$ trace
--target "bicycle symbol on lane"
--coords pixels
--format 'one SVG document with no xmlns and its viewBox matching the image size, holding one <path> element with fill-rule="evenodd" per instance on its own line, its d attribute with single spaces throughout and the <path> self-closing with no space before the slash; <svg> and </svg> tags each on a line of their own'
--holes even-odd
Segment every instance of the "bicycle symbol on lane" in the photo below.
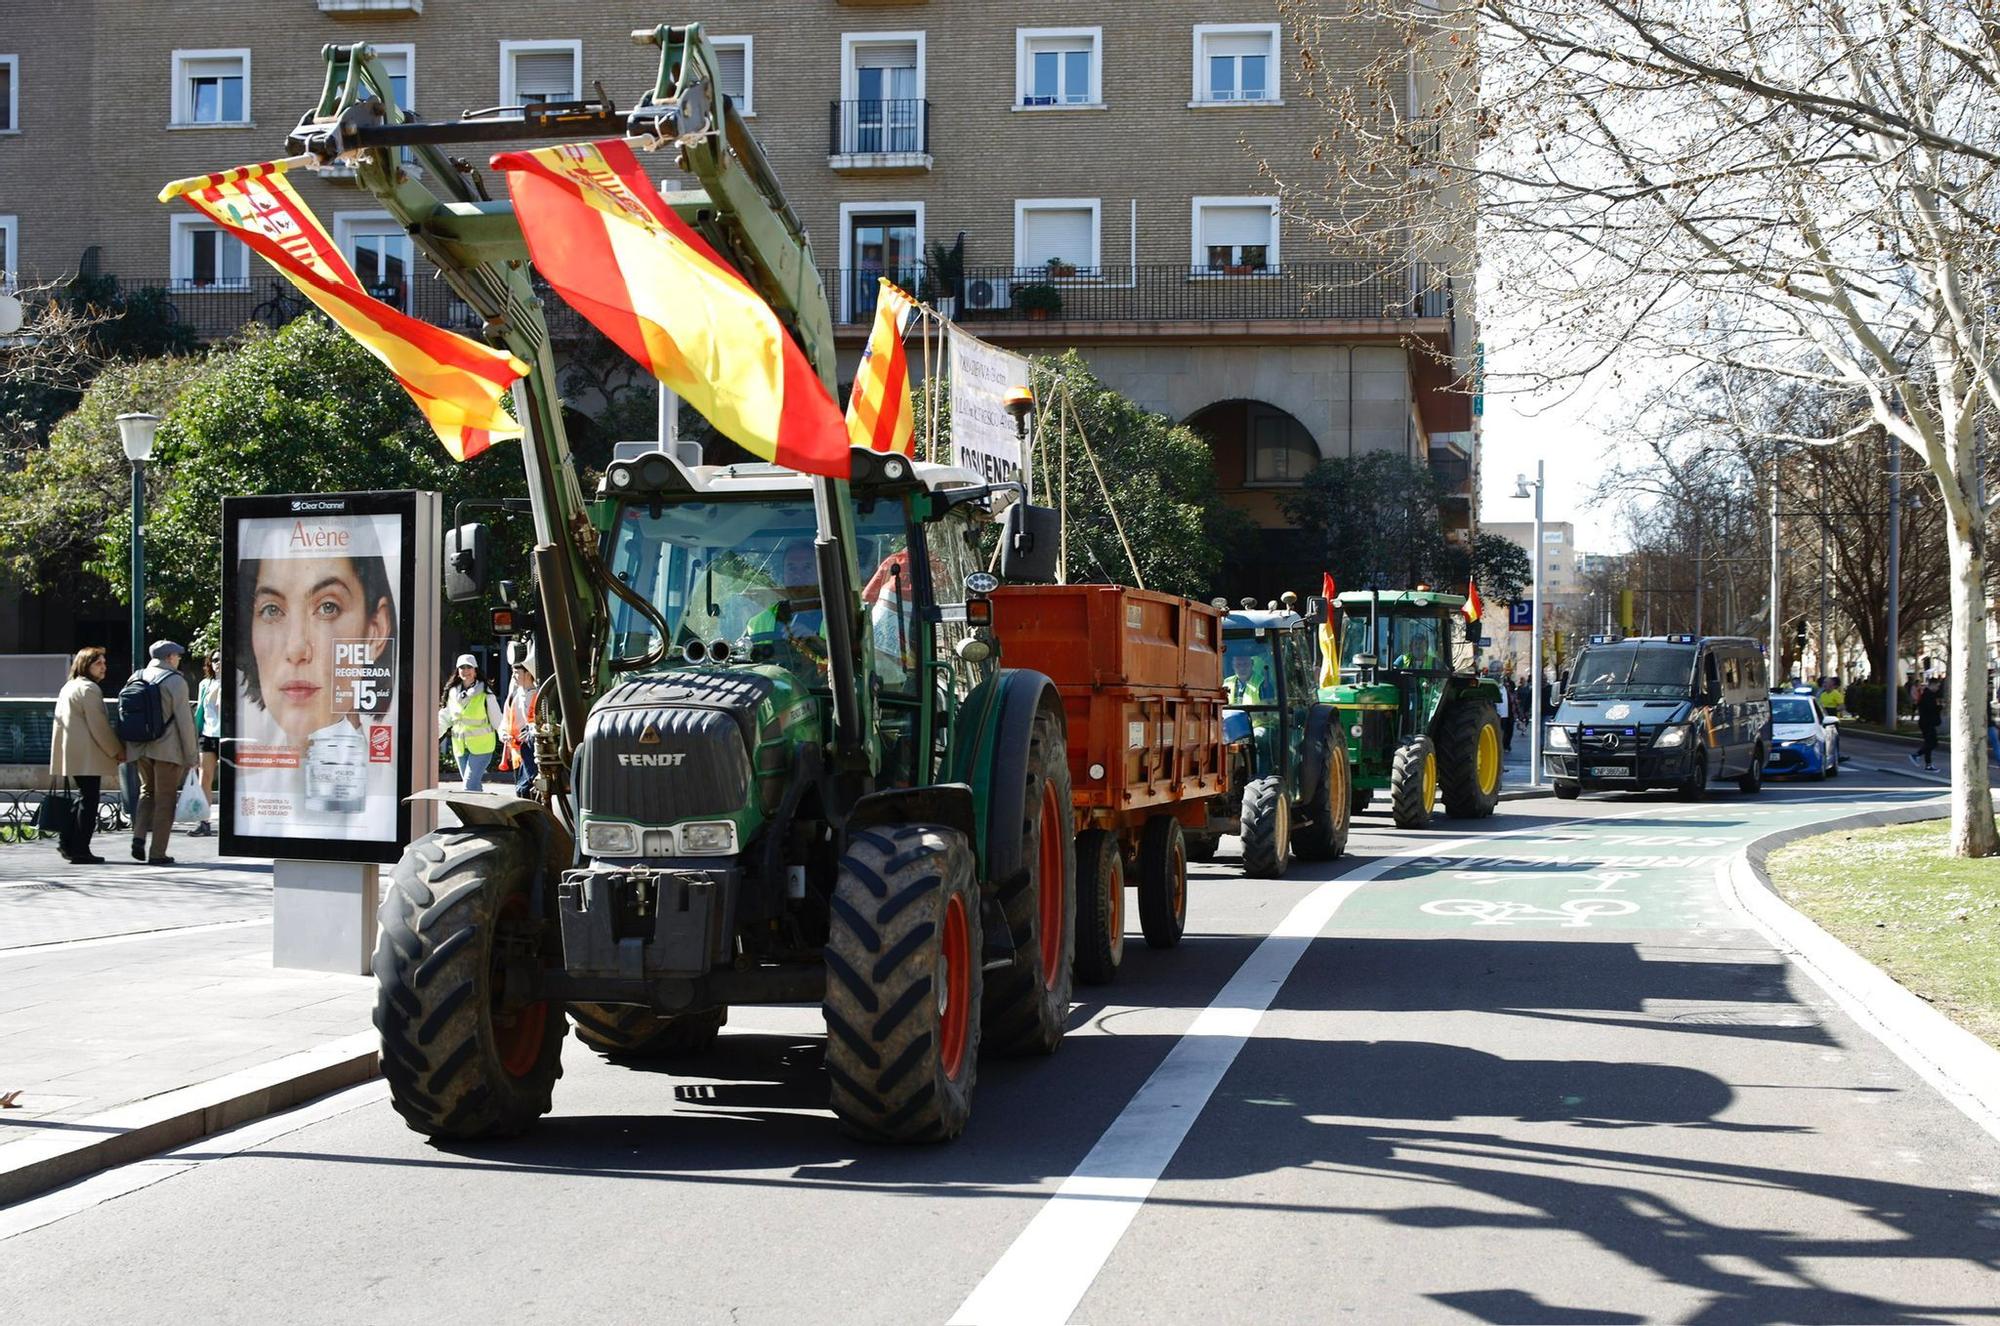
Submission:
<svg viewBox="0 0 2000 1326">
<path fill-rule="evenodd" d="M 1561 928 L 1588 928 L 1594 919 L 1630 915 L 1638 910 L 1638 904 L 1627 900 L 1600 896 L 1569 899 L 1554 907 L 1546 908 L 1524 902 L 1462 898 L 1440 899 L 1422 904 L 1421 911 L 1434 916 L 1473 918 L 1473 925 L 1509 926 L 1518 923 L 1554 923 Z"/>
</svg>

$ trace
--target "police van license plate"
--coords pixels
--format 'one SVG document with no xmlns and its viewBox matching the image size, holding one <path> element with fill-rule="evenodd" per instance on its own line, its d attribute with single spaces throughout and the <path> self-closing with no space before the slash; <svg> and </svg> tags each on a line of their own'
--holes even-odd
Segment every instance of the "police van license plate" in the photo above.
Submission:
<svg viewBox="0 0 2000 1326">
<path fill-rule="evenodd" d="M 1593 777 L 1606 778 L 1635 778 L 1635 771 L 1629 767 L 1619 766 L 1590 766 L 1589 775 Z"/>
</svg>

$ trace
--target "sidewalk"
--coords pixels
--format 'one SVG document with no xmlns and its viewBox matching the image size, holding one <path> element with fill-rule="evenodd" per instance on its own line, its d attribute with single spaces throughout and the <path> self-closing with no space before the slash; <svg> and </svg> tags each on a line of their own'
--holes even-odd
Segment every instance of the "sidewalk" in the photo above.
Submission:
<svg viewBox="0 0 2000 1326">
<path fill-rule="evenodd" d="M 125 1133 L 148 1111 L 132 1107 L 330 1046 L 369 1030 L 374 988 L 369 978 L 273 969 L 271 962 L 271 869 L 267 862 L 215 860 L 216 839 L 177 835 L 171 849 L 179 865 L 153 868 L 124 859 L 124 835 L 99 836 L 94 847 L 108 864 L 72 867 L 46 843 L 0 844 L 0 1096 L 19 1091 L 13 1108 L 0 1110 L 0 1205 L 8 1201 L 6 1175 L 62 1144 Z"/>
</svg>

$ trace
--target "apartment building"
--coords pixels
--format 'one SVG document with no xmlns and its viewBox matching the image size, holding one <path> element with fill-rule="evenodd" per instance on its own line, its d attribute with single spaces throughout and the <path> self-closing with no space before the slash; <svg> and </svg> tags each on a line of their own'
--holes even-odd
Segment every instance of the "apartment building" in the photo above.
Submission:
<svg viewBox="0 0 2000 1326">
<path fill-rule="evenodd" d="M 885 274 L 939 302 L 981 337 L 1030 353 L 1079 347 L 1110 386 L 1203 432 L 1214 448 L 1217 488 L 1264 529 L 1264 557 L 1229 592 L 1312 579 L 1280 512 L 1280 497 L 1320 458 L 1391 449 L 1445 469 L 1451 537 L 1470 538 L 1478 437 L 1467 397 L 1448 388 L 1475 340 L 1470 290 L 1450 287 L 1425 266 L 1331 251 L 1313 233 L 1311 202 L 1285 203 L 1258 163 L 1304 163 L 1326 117 L 1306 96 L 1276 0 L 1018 0 L 740 0 L 704 5 L 437 0 L 152 0 L 0 1 L 0 268 L 30 282 L 84 269 L 169 289 L 180 317 L 213 332 L 283 307 L 274 275 L 190 211 L 153 203 L 164 180 L 281 155 L 286 131 L 318 98 L 323 43 L 370 40 L 396 75 L 398 99 L 430 119 L 483 107 L 576 98 L 600 83 L 622 106 L 651 84 L 655 55 L 628 40 L 632 28 L 700 19 L 723 57 L 726 88 L 755 130 L 810 231 L 850 366 L 865 339 L 877 277 Z M 301 189 L 374 289 L 431 319 L 462 315 L 389 220 L 331 171 Z M 663 152 L 661 184 L 679 185 Z"/>
</svg>

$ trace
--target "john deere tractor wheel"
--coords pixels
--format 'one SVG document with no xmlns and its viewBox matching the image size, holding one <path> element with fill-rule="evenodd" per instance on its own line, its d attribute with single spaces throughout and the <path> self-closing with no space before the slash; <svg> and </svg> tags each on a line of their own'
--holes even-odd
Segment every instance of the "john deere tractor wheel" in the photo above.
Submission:
<svg viewBox="0 0 2000 1326">
<path fill-rule="evenodd" d="M 567 1007 L 579 1040 L 605 1057 L 662 1060 L 694 1057 L 712 1051 L 727 1017 L 726 1007 L 679 1015 L 659 1015 L 643 1007 L 573 1002 Z"/>
<path fill-rule="evenodd" d="M 1010 1055 L 1053 1053 L 1062 1040 L 1069 1014 L 1075 944 L 1076 854 L 1065 738 L 1060 718 L 1050 710 L 1039 710 L 1033 720 L 1022 779 L 1019 833 L 1002 846 L 998 827 L 1016 812 L 1012 804 L 1004 808 L 996 791 L 993 872 L 1015 948 L 1011 966 L 989 974 L 984 1007 L 984 1041 L 989 1052 Z"/>
<path fill-rule="evenodd" d="M 826 1054 L 833 1110 L 846 1131 L 864 1139 L 897 1143 L 947 1140 L 961 1133 L 969 1117 L 979 1045 L 982 980 L 980 912 L 970 845 L 959 831 L 940 826 L 912 824 L 869 828 L 857 833 L 839 863 L 824 959 L 828 970 L 823 1012 L 828 1031 Z"/>
<path fill-rule="evenodd" d="M 1499 802 L 1502 754 L 1501 725 L 1495 708 L 1485 701 L 1462 700 L 1447 707 L 1437 727 L 1437 774 L 1448 816 L 1460 819 L 1483 818 L 1492 815 Z"/>
<path fill-rule="evenodd" d="M 1250 877 L 1281 878 L 1289 868 L 1292 852 L 1289 802 L 1277 777 L 1255 779 L 1244 789 L 1241 819 L 1244 871 Z"/>
<path fill-rule="evenodd" d="M 1077 881 L 1076 937 L 1073 967 L 1077 980 L 1091 985 L 1111 982 L 1122 960 L 1124 945 L 1124 905 L 1125 877 L 1121 850 L 1116 835 L 1103 829 L 1089 829 L 1076 837 Z"/>
<path fill-rule="evenodd" d="M 1390 790 L 1393 823 L 1399 828 L 1422 830 L 1430 825 L 1438 785 L 1437 756 L 1431 741 L 1427 736 L 1417 736 L 1395 750 L 1391 771 Z"/>
<path fill-rule="evenodd" d="M 1334 737 L 1328 740 L 1326 750 L 1326 772 L 1311 808 L 1312 822 L 1299 830 L 1294 839 L 1298 855 L 1311 862 L 1337 859 L 1345 852 L 1351 822 L 1351 775 L 1344 744 Z"/>
<path fill-rule="evenodd" d="M 1140 841 L 1137 896 L 1142 930 L 1149 948 L 1164 949 L 1178 945 L 1184 932 L 1187 910 L 1187 860 L 1181 824 L 1172 815 L 1154 815 L 1145 822 Z"/>
<path fill-rule="evenodd" d="M 413 842 L 395 868 L 392 885 L 380 908 L 380 931 L 372 965 L 379 992 L 373 1020 L 381 1036 L 383 1073 L 390 1086 L 393 1106 L 411 1128 L 432 1137 L 459 1140 L 517 1135 L 550 1110 L 564 1036 L 561 1006 L 511 995 L 510 966 L 535 963 L 543 925 L 528 906 L 534 852 L 527 835 L 511 829 L 480 828 L 440 831 Z"/>
</svg>

